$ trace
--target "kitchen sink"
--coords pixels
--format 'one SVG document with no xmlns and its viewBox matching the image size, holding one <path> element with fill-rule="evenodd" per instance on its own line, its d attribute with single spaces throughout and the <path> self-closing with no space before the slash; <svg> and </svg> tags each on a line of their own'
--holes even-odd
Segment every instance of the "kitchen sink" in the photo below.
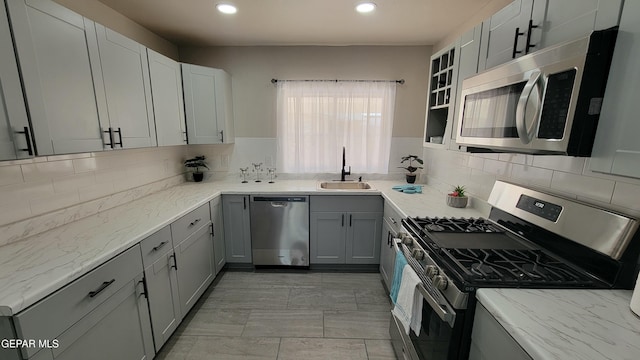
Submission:
<svg viewBox="0 0 640 360">
<path fill-rule="evenodd" d="M 317 185 L 319 189 L 332 190 L 376 190 L 369 183 L 363 182 L 352 182 L 344 181 L 346 182 L 336 181 L 332 181 L 328 182 L 321 182 Z"/>
</svg>

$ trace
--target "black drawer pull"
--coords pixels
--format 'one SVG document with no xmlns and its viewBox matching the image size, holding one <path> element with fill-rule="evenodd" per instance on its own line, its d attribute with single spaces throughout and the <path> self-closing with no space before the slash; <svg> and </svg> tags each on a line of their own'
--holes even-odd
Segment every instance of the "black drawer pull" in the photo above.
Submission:
<svg viewBox="0 0 640 360">
<path fill-rule="evenodd" d="M 115 282 L 115 279 L 111 279 L 113 280 L 103 282 L 101 286 L 97 289 L 88 293 L 88 295 L 91 299 L 92 298 L 96 296 L 101 292 L 107 288 L 109 286 Z"/>
<path fill-rule="evenodd" d="M 190 223 L 189 227 L 190 225 L 190 227 L 195 225 L 203 219 L 199 218 Z"/>
<path fill-rule="evenodd" d="M 157 244 L 157 246 L 152 248 L 152 251 L 157 251 L 163 247 L 169 242 L 166 241 L 161 242 L 158 246 Z"/>
</svg>

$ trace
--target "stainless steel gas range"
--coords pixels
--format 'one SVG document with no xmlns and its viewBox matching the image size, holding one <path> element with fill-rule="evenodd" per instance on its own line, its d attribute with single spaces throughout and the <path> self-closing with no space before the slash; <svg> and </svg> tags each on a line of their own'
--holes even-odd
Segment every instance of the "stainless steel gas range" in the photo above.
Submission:
<svg viewBox="0 0 640 360">
<path fill-rule="evenodd" d="M 488 219 L 476 218 L 409 218 L 402 220 L 402 230 L 394 241 L 395 249 L 403 253 L 409 264 L 422 281 L 418 288 L 424 298 L 420 336 L 411 331 L 407 336 L 396 318 L 392 318 L 390 332 L 397 357 L 402 360 L 435 359 L 468 359 L 476 300 L 475 291 L 482 287 L 549 288 L 620 288 L 631 289 L 637 275 L 640 250 L 640 235 L 637 219 L 570 199 L 497 180 L 489 199 L 492 208 Z"/>
</svg>

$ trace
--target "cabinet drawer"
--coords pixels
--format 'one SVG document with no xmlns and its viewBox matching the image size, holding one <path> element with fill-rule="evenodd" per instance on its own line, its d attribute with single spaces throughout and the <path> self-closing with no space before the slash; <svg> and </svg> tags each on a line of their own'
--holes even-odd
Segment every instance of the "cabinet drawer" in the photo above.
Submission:
<svg viewBox="0 0 640 360">
<path fill-rule="evenodd" d="M 385 201 L 384 208 L 384 218 L 388 223 L 391 228 L 397 232 L 400 231 L 402 217 L 400 214 L 392 205 Z"/>
<path fill-rule="evenodd" d="M 84 316 L 93 310 L 135 277 L 142 272 L 142 264 L 140 258 L 140 250 L 138 244 L 119 255 L 29 308 L 15 316 L 15 324 L 18 337 L 24 339 L 54 339 Z M 27 355 L 31 356 L 40 349 L 34 348 L 25 348 Z"/>
<path fill-rule="evenodd" d="M 338 196 L 310 196 L 310 212 L 333 212 L 337 211 L 342 212 L 383 212 L 383 202 L 382 197 L 375 195 L 363 195 L 357 196 L 342 195 Z"/>
<path fill-rule="evenodd" d="M 142 240 L 140 244 L 142 255 L 142 261 L 145 268 L 153 264 L 158 259 L 172 249 L 171 235 L 170 226 L 166 226 L 157 232 Z"/>
<path fill-rule="evenodd" d="M 174 244 L 177 244 L 199 229 L 209 221 L 210 221 L 209 204 L 207 203 L 185 215 L 171 224 L 171 232 Z"/>
</svg>

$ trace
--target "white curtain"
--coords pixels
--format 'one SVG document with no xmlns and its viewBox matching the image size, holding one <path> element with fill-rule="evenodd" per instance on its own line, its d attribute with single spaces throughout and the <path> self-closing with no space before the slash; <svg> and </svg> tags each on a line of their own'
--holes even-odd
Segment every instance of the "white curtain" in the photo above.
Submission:
<svg viewBox="0 0 640 360">
<path fill-rule="evenodd" d="M 396 83 L 392 81 L 278 81 L 277 89 L 278 170 L 287 173 L 318 173 L 339 172 L 342 164 L 342 148 L 346 147 L 346 164 L 351 167 L 354 174 L 369 173 L 388 174 L 388 168 L 395 99 Z"/>
</svg>

